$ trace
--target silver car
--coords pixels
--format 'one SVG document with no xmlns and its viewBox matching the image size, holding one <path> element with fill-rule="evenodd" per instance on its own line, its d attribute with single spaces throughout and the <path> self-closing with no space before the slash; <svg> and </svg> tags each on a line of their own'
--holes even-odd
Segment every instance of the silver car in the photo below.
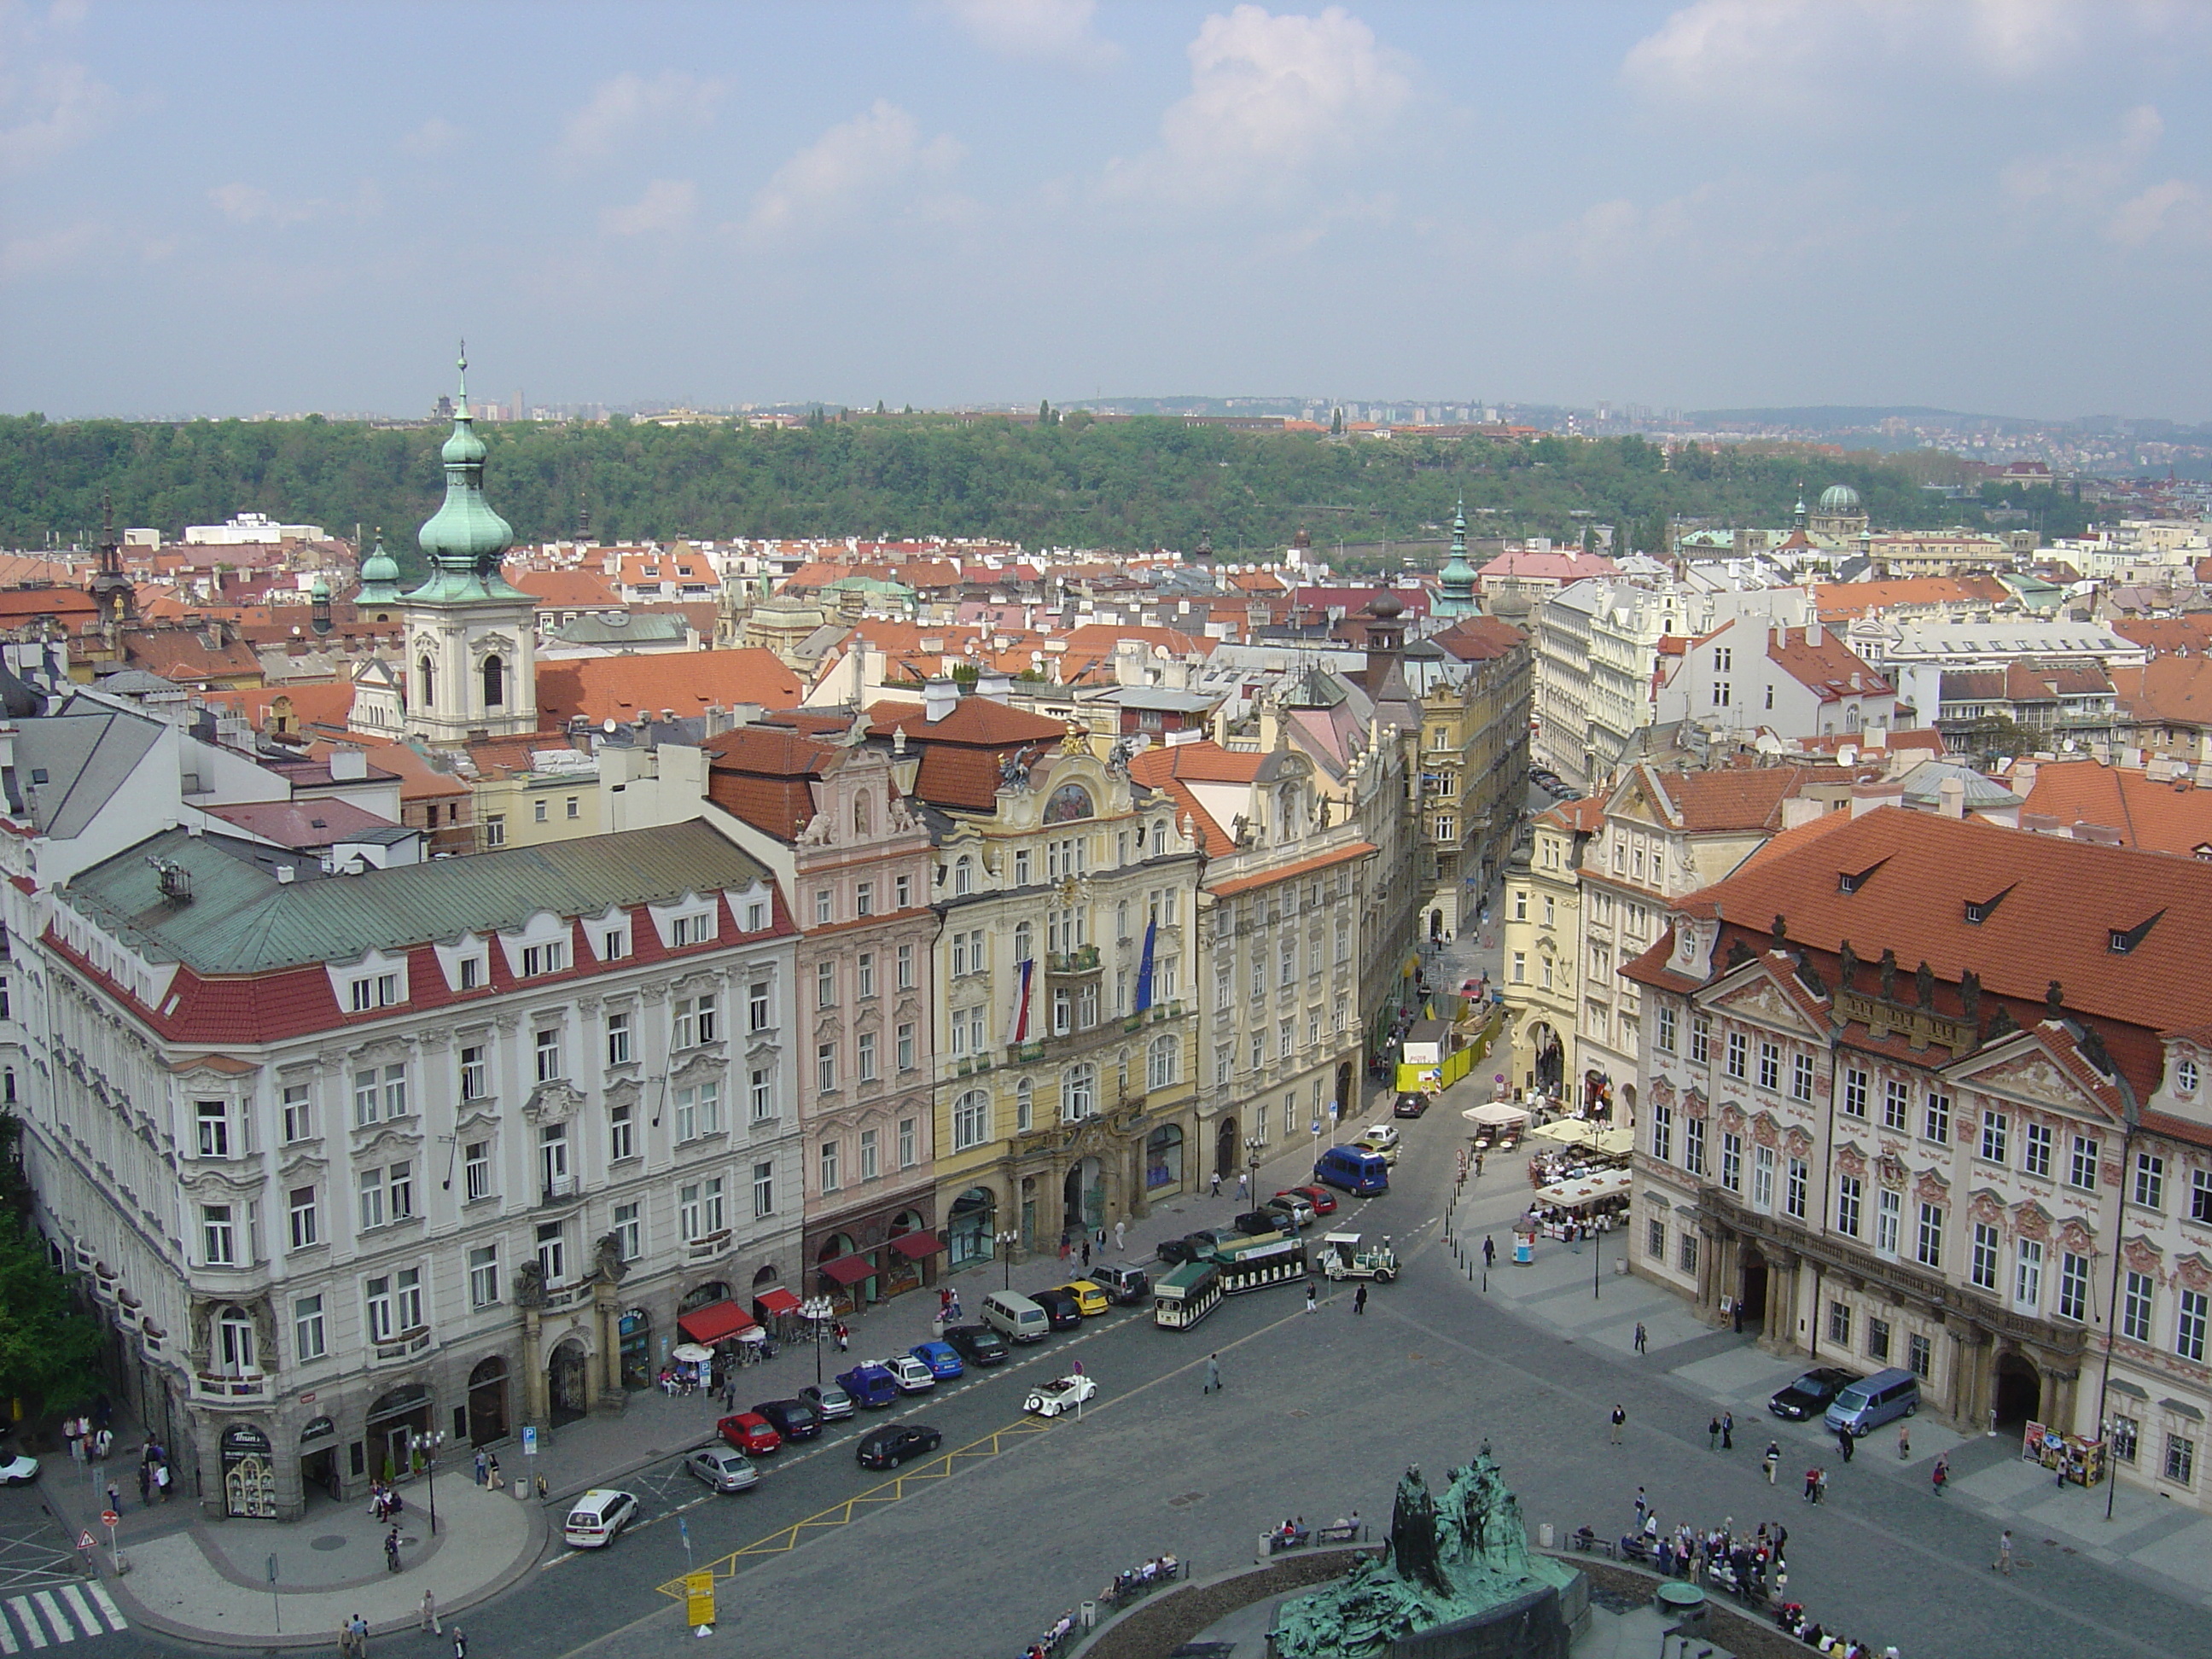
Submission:
<svg viewBox="0 0 2212 1659">
<path fill-rule="evenodd" d="M 851 1395 L 843 1389 L 832 1382 L 818 1386 L 809 1385 L 799 1389 L 799 1397 L 815 1407 L 826 1422 L 852 1418 L 855 1413 L 855 1406 Z"/>
<path fill-rule="evenodd" d="M 734 1492 L 747 1490 L 758 1483 L 760 1476 L 758 1470 L 744 1454 L 729 1446 L 717 1445 L 702 1448 L 690 1454 L 685 1463 L 690 1473 L 718 1492 Z"/>
</svg>

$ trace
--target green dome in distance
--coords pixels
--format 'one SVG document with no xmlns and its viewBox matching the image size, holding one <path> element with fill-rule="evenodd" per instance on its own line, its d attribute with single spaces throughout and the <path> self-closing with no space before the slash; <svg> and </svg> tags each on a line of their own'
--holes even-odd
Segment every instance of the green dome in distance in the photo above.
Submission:
<svg viewBox="0 0 2212 1659">
<path fill-rule="evenodd" d="M 1854 514 L 1861 510 L 1862 499 L 1857 491 L 1848 485 L 1839 483 L 1829 486 L 1820 497 L 1820 510 L 1825 514 Z"/>
</svg>

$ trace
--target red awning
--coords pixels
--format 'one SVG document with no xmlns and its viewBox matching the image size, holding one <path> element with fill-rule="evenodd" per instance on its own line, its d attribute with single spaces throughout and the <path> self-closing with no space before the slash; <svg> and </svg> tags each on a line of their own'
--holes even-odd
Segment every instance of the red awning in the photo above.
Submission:
<svg viewBox="0 0 2212 1659">
<path fill-rule="evenodd" d="M 945 1249 L 945 1244 L 933 1233 L 926 1231 L 917 1231 L 895 1236 L 889 1241 L 892 1248 L 902 1255 L 914 1260 L 921 1260 Z"/>
<path fill-rule="evenodd" d="M 741 1329 L 753 1322 L 750 1316 L 732 1300 L 721 1300 L 681 1316 L 678 1321 L 678 1329 L 691 1340 L 708 1346 L 735 1335 Z"/>
<path fill-rule="evenodd" d="M 781 1288 L 771 1288 L 755 1298 L 755 1309 L 763 1316 L 798 1313 L 801 1306 L 800 1299 L 790 1291 Z"/>
<path fill-rule="evenodd" d="M 820 1264 L 820 1270 L 836 1284 L 849 1286 L 875 1275 L 877 1269 L 866 1256 L 845 1255 Z"/>
</svg>

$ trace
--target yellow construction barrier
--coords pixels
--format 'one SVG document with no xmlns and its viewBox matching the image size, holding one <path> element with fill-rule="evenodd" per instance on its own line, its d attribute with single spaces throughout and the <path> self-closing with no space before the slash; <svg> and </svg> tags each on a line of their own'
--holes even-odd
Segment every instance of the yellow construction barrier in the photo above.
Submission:
<svg viewBox="0 0 2212 1659">
<path fill-rule="evenodd" d="M 715 1611 L 714 1574 L 709 1570 L 689 1573 L 684 1580 L 686 1595 L 687 1623 L 695 1627 L 713 1626 L 716 1622 Z"/>
</svg>

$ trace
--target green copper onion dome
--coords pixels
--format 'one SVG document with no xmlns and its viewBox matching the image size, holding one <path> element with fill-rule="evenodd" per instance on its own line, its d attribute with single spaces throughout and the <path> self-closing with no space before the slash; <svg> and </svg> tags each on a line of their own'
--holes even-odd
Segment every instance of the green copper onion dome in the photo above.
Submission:
<svg viewBox="0 0 2212 1659">
<path fill-rule="evenodd" d="M 1439 574 L 1442 597 L 1452 604 L 1472 608 L 1478 574 L 1467 559 L 1467 526 L 1462 497 L 1456 509 L 1453 526 L 1449 558 Z"/>
<path fill-rule="evenodd" d="M 356 599 L 356 604 L 369 605 L 396 604 L 401 596 L 398 584 L 400 571 L 397 562 L 384 548 L 380 532 L 373 550 L 362 562 L 360 569 L 361 583 Z"/>
<path fill-rule="evenodd" d="M 505 582 L 500 570 L 501 556 L 514 542 L 513 528 L 489 506 L 483 495 L 483 478 L 486 447 L 474 432 L 465 392 L 465 346 L 459 359 L 461 379 L 453 432 L 441 450 L 447 490 L 439 510 L 420 528 L 418 542 L 433 565 L 428 580 L 405 597 L 410 601 L 434 603 L 524 597 Z"/>
</svg>

